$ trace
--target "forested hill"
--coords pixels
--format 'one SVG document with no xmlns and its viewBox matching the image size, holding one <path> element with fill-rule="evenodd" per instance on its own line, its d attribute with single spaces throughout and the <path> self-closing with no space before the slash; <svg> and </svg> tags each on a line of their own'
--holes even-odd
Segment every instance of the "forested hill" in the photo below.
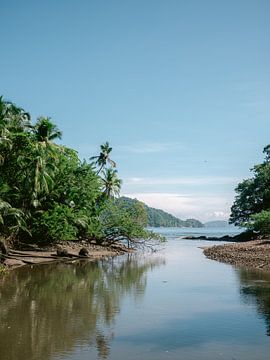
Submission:
<svg viewBox="0 0 270 360">
<path fill-rule="evenodd" d="M 150 207 L 143 203 L 145 207 L 147 212 L 148 222 L 148 226 L 155 227 L 162 227 L 160 226 L 167 227 L 202 227 L 204 226 L 199 220 L 193 219 L 182 220 L 160 209 L 158 209 Z M 121 201 L 125 201 L 128 205 L 138 201 L 138 200 L 125 197 L 121 197 Z"/>
</svg>

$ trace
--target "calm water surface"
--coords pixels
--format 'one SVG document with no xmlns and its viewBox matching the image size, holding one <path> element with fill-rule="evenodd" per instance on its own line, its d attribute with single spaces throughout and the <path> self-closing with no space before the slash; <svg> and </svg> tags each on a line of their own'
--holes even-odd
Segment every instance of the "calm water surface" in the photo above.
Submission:
<svg viewBox="0 0 270 360">
<path fill-rule="evenodd" d="M 270 275 L 260 272 L 245 270 L 205 259 L 199 246 L 209 245 L 209 242 L 180 240 L 183 234 L 225 235 L 229 229 L 192 229 L 159 229 L 169 240 L 165 248 L 154 254 L 139 254 L 120 257 L 97 263 L 84 262 L 74 265 L 51 265 L 18 269 L 0 278 L 0 360 L 83 360 L 96 359 L 133 360 L 137 359 L 150 360 L 172 359 L 195 360 L 233 359 L 252 360 L 269 360 L 270 348 Z"/>
</svg>

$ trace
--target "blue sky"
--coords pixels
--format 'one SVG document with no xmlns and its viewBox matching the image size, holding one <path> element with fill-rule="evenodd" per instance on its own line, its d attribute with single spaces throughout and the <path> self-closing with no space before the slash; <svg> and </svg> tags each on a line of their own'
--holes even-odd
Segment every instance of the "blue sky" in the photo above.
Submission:
<svg viewBox="0 0 270 360">
<path fill-rule="evenodd" d="M 270 21 L 270 2 L 266 0 L 237 0 L 231 1 L 201 0 L 137 0 L 130 1 L 78 0 L 38 1 L 0 0 L 1 10 L 0 91 L 5 97 L 30 111 L 34 118 L 40 115 L 49 115 L 64 132 L 63 143 L 78 150 L 81 156 L 88 158 L 98 152 L 98 145 L 108 140 L 114 148 L 113 157 L 117 162 L 120 176 L 124 181 L 122 193 L 142 200 L 149 204 L 169 211 L 182 218 L 195 217 L 202 220 L 226 219 L 234 196 L 234 188 L 238 182 L 249 175 L 249 169 L 263 158 L 262 148 L 270 142 L 269 130 L 270 120 Z"/>
</svg>

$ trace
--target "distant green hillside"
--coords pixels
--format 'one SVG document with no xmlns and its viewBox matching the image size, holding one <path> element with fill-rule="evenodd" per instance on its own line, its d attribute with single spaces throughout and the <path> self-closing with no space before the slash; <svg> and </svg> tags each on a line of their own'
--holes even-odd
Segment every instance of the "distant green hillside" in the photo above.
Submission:
<svg viewBox="0 0 270 360">
<path fill-rule="evenodd" d="M 148 226 L 155 227 L 203 227 L 204 225 L 199 221 L 195 219 L 192 219 L 182 220 L 160 209 L 158 209 L 152 208 L 143 203 L 145 207 L 147 212 L 148 222 Z M 127 205 L 131 204 L 135 202 L 138 202 L 138 200 L 125 197 L 121 197 L 121 202 L 123 201 L 127 203 Z"/>
</svg>

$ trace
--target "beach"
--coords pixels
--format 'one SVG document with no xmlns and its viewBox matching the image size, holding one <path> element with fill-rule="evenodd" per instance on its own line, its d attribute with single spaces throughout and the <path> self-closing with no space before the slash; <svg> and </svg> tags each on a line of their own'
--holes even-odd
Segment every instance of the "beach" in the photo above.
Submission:
<svg viewBox="0 0 270 360">
<path fill-rule="evenodd" d="M 266 271 L 270 271 L 270 241 L 269 237 L 264 239 L 256 240 L 245 242 L 212 246 L 204 249 L 204 253 L 207 258 L 214 260 L 231 264 L 237 266 L 249 268 L 261 269 Z"/>
</svg>

